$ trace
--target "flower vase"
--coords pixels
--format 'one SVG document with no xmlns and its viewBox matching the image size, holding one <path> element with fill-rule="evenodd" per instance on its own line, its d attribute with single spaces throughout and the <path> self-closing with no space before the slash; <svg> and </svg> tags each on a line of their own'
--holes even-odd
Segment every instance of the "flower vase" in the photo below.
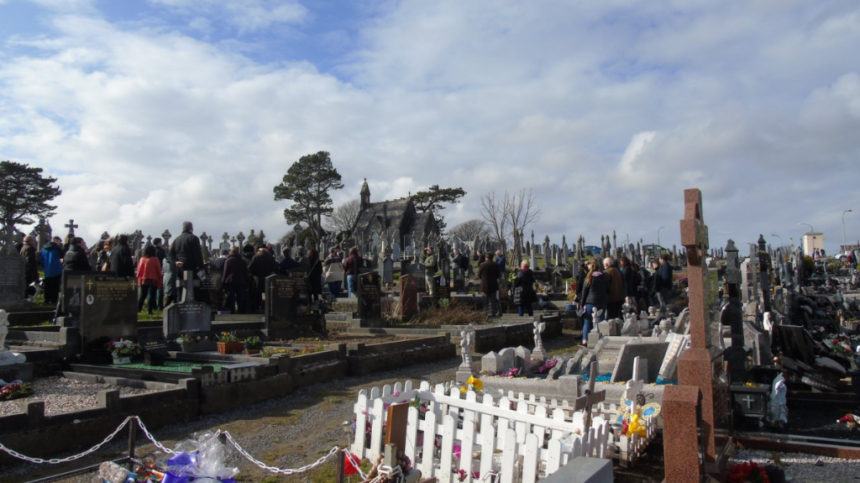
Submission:
<svg viewBox="0 0 860 483">
<path fill-rule="evenodd" d="M 121 357 L 113 356 L 113 364 L 116 365 L 123 365 L 130 364 L 131 362 L 131 357 L 127 356 L 125 357 Z"/>
<path fill-rule="evenodd" d="M 245 352 L 246 355 L 255 355 L 260 353 L 261 352 L 260 349 L 246 349 Z"/>
<path fill-rule="evenodd" d="M 244 342 L 218 342 L 217 345 L 218 352 L 221 354 L 227 354 L 240 353 L 244 348 Z"/>
</svg>

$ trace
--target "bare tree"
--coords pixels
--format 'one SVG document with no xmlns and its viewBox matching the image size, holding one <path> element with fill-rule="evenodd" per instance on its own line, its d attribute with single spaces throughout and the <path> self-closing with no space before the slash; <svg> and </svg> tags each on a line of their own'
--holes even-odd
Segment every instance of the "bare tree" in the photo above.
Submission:
<svg viewBox="0 0 860 483">
<path fill-rule="evenodd" d="M 479 219 L 472 219 L 459 224 L 448 230 L 447 234 L 456 238 L 463 242 L 471 242 L 476 236 L 480 239 L 483 239 L 490 234 L 490 230 L 487 225 L 487 223 Z"/>
<path fill-rule="evenodd" d="M 509 218 L 506 213 L 509 195 L 506 191 L 502 198 L 497 197 L 495 191 L 491 191 L 481 197 L 482 215 L 488 227 L 490 233 L 499 244 L 503 253 L 506 253 L 506 237 L 508 233 L 507 229 Z"/>
<path fill-rule="evenodd" d="M 361 210 L 360 200 L 352 200 L 338 206 L 330 215 L 326 217 L 326 222 L 330 229 L 328 231 L 336 234 L 348 231 L 352 229 Z"/>
<path fill-rule="evenodd" d="M 523 187 L 519 192 L 509 196 L 506 191 L 505 198 L 504 212 L 509 221 L 510 234 L 514 241 L 514 256 L 516 263 L 515 267 L 519 267 L 521 263 L 521 256 L 519 248 L 525 242 L 520 238 L 527 226 L 538 221 L 542 213 L 542 208 L 537 202 L 530 188 L 527 193 Z"/>
<path fill-rule="evenodd" d="M 503 253 L 507 253 L 507 241 L 508 237 L 512 238 L 515 249 L 513 250 L 515 266 L 519 267 L 521 263 L 521 256 L 519 248 L 523 242 L 521 235 L 527 226 L 538 221 L 542 212 L 542 207 L 538 205 L 531 189 L 523 189 L 512 194 L 506 191 L 502 197 L 497 197 L 494 190 L 482 196 L 482 214 L 492 234 L 500 245 Z"/>
</svg>

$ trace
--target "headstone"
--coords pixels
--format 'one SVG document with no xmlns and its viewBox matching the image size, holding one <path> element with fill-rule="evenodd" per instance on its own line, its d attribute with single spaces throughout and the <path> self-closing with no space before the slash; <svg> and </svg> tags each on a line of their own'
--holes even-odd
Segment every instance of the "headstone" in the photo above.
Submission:
<svg viewBox="0 0 860 483">
<path fill-rule="evenodd" d="M 208 304 L 194 301 L 193 274 L 188 271 L 183 271 L 185 299 L 181 302 L 172 304 L 165 308 L 163 312 L 163 335 L 169 339 L 174 338 L 182 333 L 197 332 L 210 332 L 212 328 L 212 313 Z"/>
<path fill-rule="evenodd" d="M 531 351 L 519 345 L 514 351 L 515 359 L 515 367 L 519 369 L 519 375 L 526 375 L 531 373 Z"/>
<path fill-rule="evenodd" d="M 400 301 L 399 305 L 401 317 L 407 316 L 410 317 L 418 314 L 418 290 L 415 277 L 407 274 L 400 277 Z"/>
<path fill-rule="evenodd" d="M 622 346 L 611 378 L 611 382 L 623 382 L 633 378 L 633 362 L 636 357 L 649 361 L 649 371 L 645 380 L 646 383 L 656 382 L 659 375 L 660 366 L 659 362 L 663 360 L 670 344 L 666 342 L 654 342 L 640 341 L 628 343 Z"/>
<path fill-rule="evenodd" d="M 482 357 L 481 362 L 481 372 L 490 375 L 499 375 L 504 373 L 507 369 L 503 369 L 502 359 L 500 355 L 493 351 L 492 351 Z"/>
<path fill-rule="evenodd" d="M 419 292 L 426 292 L 427 290 L 426 283 L 424 275 L 425 273 L 425 269 L 423 265 L 417 260 L 412 264 L 409 267 L 410 274 L 414 277 L 417 288 Z"/>
<path fill-rule="evenodd" d="M 436 285 L 436 292 L 435 294 L 436 300 L 450 300 L 451 296 L 451 289 L 450 285 L 449 280 L 444 277 L 444 275 L 434 276 L 434 282 Z"/>
<path fill-rule="evenodd" d="M 146 365 L 153 366 L 163 366 L 165 358 L 169 357 L 168 346 L 167 341 L 163 338 L 153 339 L 155 340 L 141 341 L 139 345 L 144 355 Z"/>
<path fill-rule="evenodd" d="M 582 373 L 582 362 L 584 358 L 588 351 L 586 348 L 580 348 L 575 355 L 564 363 L 563 375 L 578 375 Z"/>
<path fill-rule="evenodd" d="M 105 351 L 105 344 L 113 339 L 137 337 L 137 282 L 135 278 L 108 276 L 93 274 L 81 276 L 82 288 L 81 293 L 82 299 L 80 321 L 80 331 L 82 346 L 82 351 L 88 353 Z"/>
<path fill-rule="evenodd" d="M 665 355 L 659 368 L 658 377 L 664 381 L 677 381 L 677 368 L 678 359 L 683 351 L 687 349 L 689 345 L 689 336 L 671 333 L 666 336 L 665 342 L 669 344 Z"/>
<path fill-rule="evenodd" d="M 380 278 L 378 274 L 370 272 L 358 276 L 357 284 L 358 300 L 358 317 L 361 319 L 370 319 L 374 320 L 382 318 L 382 312 Z"/>
<path fill-rule="evenodd" d="M 393 284 L 393 278 L 394 262 L 390 256 L 386 255 L 382 263 L 382 281 L 387 285 Z"/>
<path fill-rule="evenodd" d="M 499 356 L 501 360 L 501 370 L 500 374 L 508 371 L 513 368 L 517 368 L 516 362 L 516 358 L 515 349 L 510 347 L 502 349 L 499 353 Z"/>
<path fill-rule="evenodd" d="M 401 248 L 399 243 L 398 242 L 394 242 L 392 248 L 392 259 L 395 261 L 399 261 L 401 258 Z"/>
<path fill-rule="evenodd" d="M 11 253 L 4 252 L 0 253 L 0 307 L 7 308 L 12 308 L 24 304 L 25 298 L 26 283 L 25 278 L 25 262 L 24 257 L 11 250 Z"/>
<path fill-rule="evenodd" d="M 309 295 L 308 278 L 304 272 L 298 271 L 285 275 L 276 274 L 268 276 L 265 281 L 266 305 L 266 327 L 269 331 L 269 336 L 278 336 L 296 325 L 308 325 Z"/>
</svg>

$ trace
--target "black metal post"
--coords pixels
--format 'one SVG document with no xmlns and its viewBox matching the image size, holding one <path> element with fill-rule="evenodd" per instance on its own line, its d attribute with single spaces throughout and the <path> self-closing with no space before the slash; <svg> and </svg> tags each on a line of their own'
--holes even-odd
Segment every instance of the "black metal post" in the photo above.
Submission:
<svg viewBox="0 0 860 483">
<path fill-rule="evenodd" d="M 137 420 L 131 419 L 129 422 L 128 456 L 129 460 L 128 467 L 129 471 L 133 471 L 134 468 L 134 464 L 133 460 L 135 456 L 135 445 L 137 433 Z"/>
</svg>

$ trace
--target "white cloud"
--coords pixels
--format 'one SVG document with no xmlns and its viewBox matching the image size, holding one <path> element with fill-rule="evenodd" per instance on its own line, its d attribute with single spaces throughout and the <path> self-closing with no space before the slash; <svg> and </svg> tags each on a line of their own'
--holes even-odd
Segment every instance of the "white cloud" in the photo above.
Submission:
<svg viewBox="0 0 860 483">
<path fill-rule="evenodd" d="M 859 206 L 857 156 L 860 151 L 860 60 L 854 53 L 860 42 L 860 6 L 848 1 L 785 8 L 771 1 L 742 6 L 694 2 L 630 3 L 622 0 L 595 4 L 497 2 L 493 8 L 451 0 L 394 2 L 381 7 L 382 16 L 365 24 L 352 53 L 328 75 L 308 60 L 262 64 L 226 46 L 231 39 L 213 44 L 172 31 L 113 25 L 95 15 L 56 13 L 51 34 L 9 40 L 0 65 L 0 158 L 36 163 L 60 178 L 62 189 L 58 219 L 75 218 L 88 236 L 139 229 L 156 235 L 190 217 L 202 233 L 262 229 L 274 236 L 287 230 L 281 213 L 286 204 L 272 202 L 272 188 L 300 155 L 328 150 L 347 187 L 333 196 L 336 203 L 356 198 L 366 176 L 375 200 L 397 198 L 434 185 L 463 187 L 469 194 L 458 207 L 445 210 L 449 225 L 480 216 L 480 195 L 486 192 L 533 188 L 546 211 L 535 233 L 573 240 L 581 233 L 590 241 L 612 231 L 653 242 L 660 225 L 663 244 L 678 243 L 678 220 L 683 216 L 682 189 L 701 187 L 714 247 L 732 237 L 740 244 L 776 232 L 787 241 L 799 221 L 812 222 L 835 243 L 842 229 L 833 213 Z M 232 21 L 241 34 L 274 26 L 304 24 L 329 39 L 310 11 L 296 3 L 255 2 L 231 21 L 231 3 L 158 0 L 204 34 L 218 22 Z M 860 225 L 847 225 L 848 237 L 860 237 Z"/>
<path fill-rule="evenodd" d="M 276 24 L 294 24 L 303 22 L 308 17 L 308 10 L 297 1 L 289 0 L 244 0 L 240 2 L 228 0 L 150 0 L 150 2 L 167 6 L 178 12 L 187 14 L 204 15 L 217 18 L 238 28 L 240 32 L 251 32 L 268 28 Z M 194 19 L 192 27 L 197 28 L 202 24 L 199 17 Z"/>
</svg>

